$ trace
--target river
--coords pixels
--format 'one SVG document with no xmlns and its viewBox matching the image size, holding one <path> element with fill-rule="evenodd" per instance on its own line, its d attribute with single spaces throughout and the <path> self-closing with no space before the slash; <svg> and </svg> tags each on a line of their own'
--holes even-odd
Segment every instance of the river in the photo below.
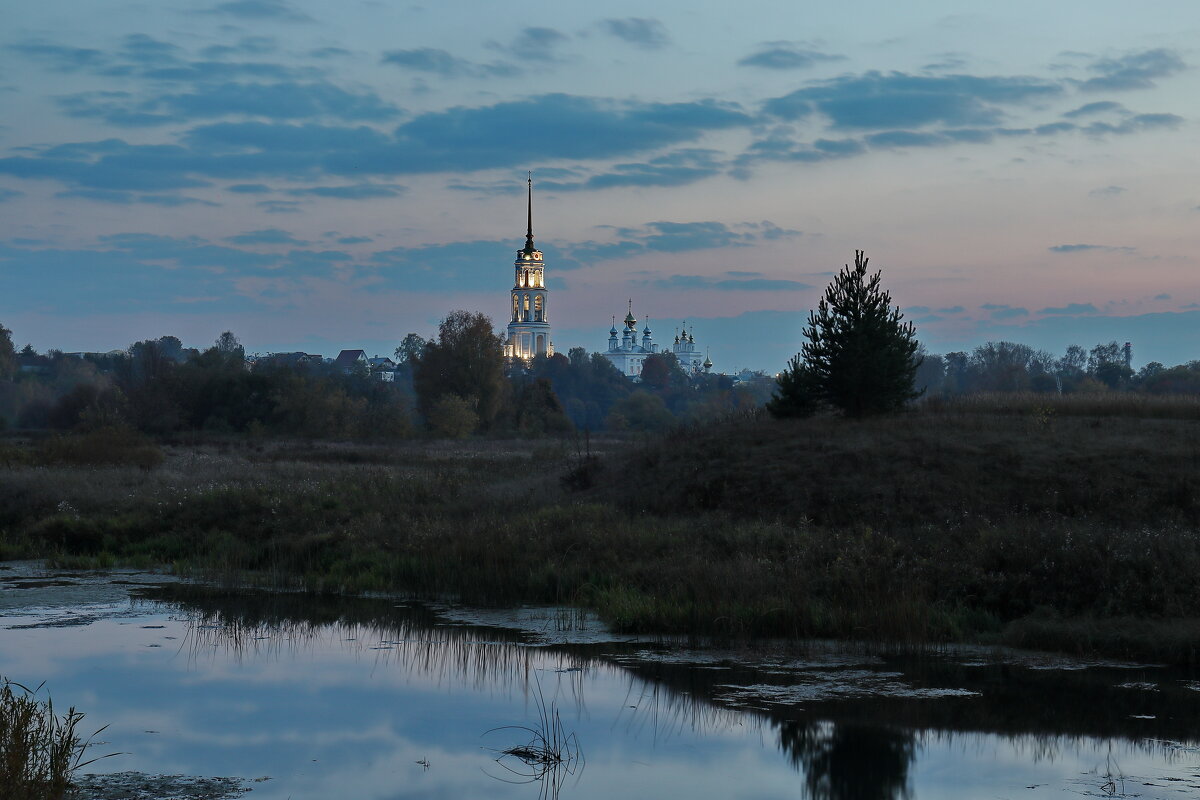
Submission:
<svg viewBox="0 0 1200 800">
<path fill-rule="evenodd" d="M 106 725 L 88 755 L 121 754 L 87 766 L 84 772 L 229 778 L 251 800 L 446 798 L 826 798 L 830 800 L 1092 797 L 1200 798 L 1200 675 L 1162 667 L 979 648 L 908 654 L 834 643 L 780 643 L 749 648 L 614 636 L 586 616 L 547 608 L 493 612 L 397 601 L 213 590 L 135 571 L 92 573 L 48 571 L 30 562 L 0 563 L 0 675 L 28 685 L 43 683 L 59 709 L 72 705 L 87 713 L 86 731 Z M 555 753 L 526 748 L 556 730 Z"/>
</svg>

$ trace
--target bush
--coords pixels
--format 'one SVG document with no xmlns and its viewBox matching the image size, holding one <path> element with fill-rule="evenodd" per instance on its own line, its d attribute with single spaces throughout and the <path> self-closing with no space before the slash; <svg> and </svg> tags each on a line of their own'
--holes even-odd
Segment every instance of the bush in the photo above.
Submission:
<svg viewBox="0 0 1200 800">
<path fill-rule="evenodd" d="M 466 438 L 478 427 L 480 419 L 474 410 L 470 401 L 453 394 L 447 394 L 439 398 L 433 405 L 428 414 L 428 424 L 435 433 L 451 438 Z"/>
</svg>

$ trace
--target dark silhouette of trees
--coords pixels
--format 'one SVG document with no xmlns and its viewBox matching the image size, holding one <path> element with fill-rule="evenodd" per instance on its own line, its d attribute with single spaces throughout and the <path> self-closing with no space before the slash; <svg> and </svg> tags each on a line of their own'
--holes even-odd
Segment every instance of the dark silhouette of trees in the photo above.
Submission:
<svg viewBox="0 0 1200 800">
<path fill-rule="evenodd" d="M 777 396 L 767 407 L 777 416 L 791 416 L 818 403 L 829 404 L 852 418 L 895 411 L 920 394 L 913 389 L 916 370 L 920 362 L 915 331 L 911 323 L 904 323 L 901 311 L 891 306 L 890 293 L 880 287 L 881 272 L 867 275 L 868 259 L 857 250 L 854 269 L 847 265 L 828 287 L 816 310 L 811 312 L 803 334 L 807 340 L 780 378 Z"/>
<path fill-rule="evenodd" d="M 440 324 L 438 339 L 427 343 L 414 371 L 414 385 L 421 414 L 427 419 L 438 399 L 449 393 L 467 401 L 478 417 L 481 426 L 486 429 L 495 422 L 507 398 L 509 385 L 505 378 L 505 365 L 500 337 L 494 332 L 491 319 L 482 314 L 459 310 L 451 312 Z"/>
<path fill-rule="evenodd" d="M 427 343 L 425 339 L 416 333 L 408 333 L 394 351 L 394 355 L 398 364 L 410 366 L 419 360 Z"/>
<path fill-rule="evenodd" d="M 11 331 L 0 324 L 0 379 L 6 379 L 11 377 L 15 372 L 17 368 L 17 357 L 11 336 Z"/>
</svg>

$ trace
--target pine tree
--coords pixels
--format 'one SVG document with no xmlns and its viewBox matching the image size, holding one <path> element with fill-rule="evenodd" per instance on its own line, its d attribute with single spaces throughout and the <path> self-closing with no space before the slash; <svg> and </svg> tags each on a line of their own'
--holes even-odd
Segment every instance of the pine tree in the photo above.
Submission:
<svg viewBox="0 0 1200 800">
<path fill-rule="evenodd" d="M 892 308 L 890 294 L 880 288 L 880 272 L 867 276 L 868 259 L 857 250 L 854 269 L 847 265 L 829 285 L 803 331 L 806 341 L 778 380 L 778 391 L 768 407 L 775 417 L 809 415 L 822 403 L 835 407 L 848 416 L 855 417 L 897 411 L 921 393 L 914 391 L 914 377 L 920 361 L 913 323 L 905 323 L 899 308 Z"/>
</svg>

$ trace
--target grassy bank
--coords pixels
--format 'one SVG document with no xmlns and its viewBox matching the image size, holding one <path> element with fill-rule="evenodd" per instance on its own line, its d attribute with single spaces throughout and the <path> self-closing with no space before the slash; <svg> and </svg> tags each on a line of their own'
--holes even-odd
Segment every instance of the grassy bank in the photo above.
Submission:
<svg viewBox="0 0 1200 800">
<path fill-rule="evenodd" d="M 427 597 L 452 595 L 473 604 L 564 603 L 593 607 L 619 629 L 733 636 L 833 636 L 911 643 L 960 640 L 1006 641 L 1055 649 L 1195 662 L 1200 652 L 1200 597 L 1193 589 L 1200 562 L 1194 487 L 1200 485 L 1200 425 L 1184 417 L 1053 414 L 1031 405 L 1020 413 L 983 408 L 931 408 L 899 418 L 858 422 L 826 419 L 788 423 L 748 418 L 651 441 L 599 442 L 596 460 L 581 460 L 569 442 L 408 443 L 400 447 L 239 442 L 163 444 L 159 466 L 64 463 L 20 451 L 38 444 L 11 444 L 0 473 L 0 552 L 6 557 L 43 555 L 65 564 L 168 563 L 181 572 L 338 592 L 399 591 Z"/>
</svg>

